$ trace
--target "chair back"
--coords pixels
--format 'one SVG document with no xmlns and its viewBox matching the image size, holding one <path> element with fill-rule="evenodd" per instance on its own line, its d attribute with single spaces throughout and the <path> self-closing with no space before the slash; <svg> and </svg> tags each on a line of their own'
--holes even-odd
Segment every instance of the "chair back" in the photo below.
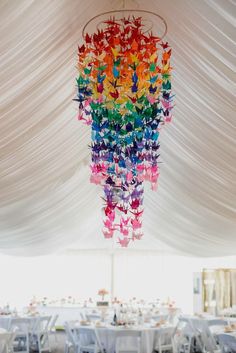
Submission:
<svg viewBox="0 0 236 353">
<path fill-rule="evenodd" d="M 172 337 L 174 333 L 175 328 L 173 327 L 161 327 L 159 331 L 158 332 L 158 340 L 161 345 L 170 344 L 171 344 L 172 340 Z"/>
<path fill-rule="evenodd" d="M 218 350 L 217 343 L 214 336 L 209 327 L 208 321 L 203 319 L 194 319 L 190 321 L 195 331 L 196 336 L 199 347 L 204 351 L 204 348 L 208 353 L 213 353 Z"/>
<path fill-rule="evenodd" d="M 87 317 L 86 313 L 85 313 L 81 311 L 79 313 L 80 319 L 85 321 L 86 319 L 87 321 Z"/>
<path fill-rule="evenodd" d="M 53 332 L 51 331 L 55 330 L 55 325 L 57 321 L 58 320 L 59 314 L 54 315 L 52 316 L 50 321 L 49 324 L 48 328 L 49 332 Z"/>
<path fill-rule="evenodd" d="M 49 326 L 51 320 L 51 316 L 44 316 L 42 317 L 38 317 L 35 322 L 35 324 L 33 328 L 34 333 L 47 332 L 48 332 Z"/>
<path fill-rule="evenodd" d="M 99 351 L 103 352 L 103 350 L 101 342 L 96 328 L 94 327 L 80 327 L 76 329 L 77 335 L 78 340 L 81 347 L 87 346 L 90 345 L 94 345 L 99 348 Z"/>
<path fill-rule="evenodd" d="M 197 349 L 202 352 L 204 351 L 204 346 L 203 339 L 205 342 L 204 331 L 201 324 L 202 320 L 199 320 L 195 318 L 181 316 L 183 317 L 179 317 L 179 320 L 177 325 L 174 331 L 172 338 L 173 349 L 174 353 L 176 352 L 180 352 L 181 350 L 186 349 L 184 347 L 188 346 L 189 352 L 191 349 L 191 342 L 192 338 L 194 338 L 196 342 Z"/>
<path fill-rule="evenodd" d="M 236 338 L 229 334 L 225 333 L 217 335 L 218 340 L 221 348 L 222 353 L 235 353 L 236 351 Z"/>
<path fill-rule="evenodd" d="M 67 338 L 67 339 L 75 348 L 78 344 L 77 336 L 76 334 L 73 325 L 74 327 L 74 323 L 69 322 L 65 322 L 65 324 L 64 325 Z"/>
<path fill-rule="evenodd" d="M 189 344 L 189 340 L 188 337 L 190 337 L 193 333 L 193 331 L 189 322 L 189 319 L 188 319 L 184 317 L 179 317 L 178 322 L 172 335 L 172 339 L 173 351 L 174 353 L 178 353 L 182 350 L 183 350 L 186 345 Z"/>
<path fill-rule="evenodd" d="M 101 315 L 97 314 L 86 314 L 86 319 L 91 322 L 97 321 L 101 320 Z"/>
<path fill-rule="evenodd" d="M 12 342 L 14 337 L 14 333 L 10 332 L 5 332 L 7 333 L 0 333 L 0 353 L 8 353 L 8 351 L 12 350 Z"/>
<path fill-rule="evenodd" d="M 115 345 L 116 349 L 115 348 L 116 353 L 131 351 L 136 353 L 140 353 L 141 349 L 141 331 L 139 330 L 129 330 L 123 329 L 125 330 L 117 331 L 116 334 L 116 341 Z"/>
<path fill-rule="evenodd" d="M 159 322 L 163 321 L 167 321 L 168 320 L 168 316 L 167 314 L 163 315 L 159 314 L 160 315 L 154 315 L 152 316 L 152 320 L 153 320 L 158 323 Z"/>
<path fill-rule="evenodd" d="M 80 326 L 75 329 L 76 337 L 77 340 L 81 349 L 85 349 L 86 351 L 85 347 L 92 345 L 94 345 L 94 347 L 98 348 L 100 352 L 103 352 L 102 344 L 99 337 L 97 330 L 95 327 L 84 327 Z"/>
<path fill-rule="evenodd" d="M 176 324 L 178 320 L 178 317 L 180 313 L 180 309 L 172 308 L 170 308 L 169 311 L 167 321 L 171 324 L 177 325 Z"/>
</svg>

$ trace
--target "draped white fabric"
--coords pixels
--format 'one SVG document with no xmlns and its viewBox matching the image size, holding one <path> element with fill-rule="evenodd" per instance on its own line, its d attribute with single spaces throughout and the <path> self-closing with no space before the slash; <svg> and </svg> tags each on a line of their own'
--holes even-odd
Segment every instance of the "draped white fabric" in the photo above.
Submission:
<svg viewBox="0 0 236 353">
<path fill-rule="evenodd" d="M 0 91 L 1 107 L 0 134 L 1 138 L 0 199 L 1 212 L 0 249 L 5 253 L 30 255 L 54 252 L 68 248 L 112 248 L 118 246 L 111 241 L 104 240 L 100 230 L 102 226 L 100 188 L 89 184 L 89 130 L 76 120 L 77 107 L 72 100 L 76 93 L 75 80 L 76 75 L 77 45 L 81 38 L 82 27 L 90 17 L 100 12 L 120 8 L 120 1 L 72 0 L 44 0 L 40 1 L 26 0 L 0 0 L 0 50 L 1 54 L 0 69 L 1 80 Z M 133 6 L 155 11 L 164 17 L 169 25 L 167 39 L 173 48 L 173 86 L 176 96 L 173 123 L 161 130 L 161 170 L 158 193 L 153 192 L 146 186 L 145 194 L 144 239 L 131 245 L 130 249 L 149 249 L 205 256 L 211 256 L 235 254 L 236 238 L 236 133 L 234 117 L 235 107 L 235 85 L 233 85 L 235 64 L 235 24 L 236 6 L 234 0 L 164 0 L 135 1 Z"/>
</svg>

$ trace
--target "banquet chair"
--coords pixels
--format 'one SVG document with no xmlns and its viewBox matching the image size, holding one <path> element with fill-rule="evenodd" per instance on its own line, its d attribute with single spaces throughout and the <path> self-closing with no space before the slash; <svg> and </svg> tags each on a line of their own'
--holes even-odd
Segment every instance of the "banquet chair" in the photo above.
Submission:
<svg viewBox="0 0 236 353">
<path fill-rule="evenodd" d="M 160 315 L 154 315 L 152 316 L 152 320 L 156 322 L 157 323 L 161 322 L 162 321 L 167 321 L 168 319 L 168 315 L 166 315 L 168 314 L 164 315 L 158 314 Z"/>
<path fill-rule="evenodd" d="M 29 353 L 30 347 L 30 332 L 32 332 L 33 325 L 33 321 L 26 318 L 15 318 L 11 320 L 11 324 L 10 331 L 15 333 L 13 344 L 13 352 Z"/>
<path fill-rule="evenodd" d="M 99 336 L 97 332 L 96 328 L 79 327 L 80 328 L 76 329 L 79 345 L 79 353 L 101 353 L 105 351 L 102 347 Z"/>
<path fill-rule="evenodd" d="M 210 319 L 212 320 L 207 320 L 207 324 L 210 332 L 209 333 L 206 329 L 206 333 L 210 340 L 214 341 L 215 346 L 219 349 L 217 335 L 217 333 L 221 333 L 225 330 L 224 329 L 226 325 L 227 327 L 228 323 L 226 320 L 222 319 Z"/>
<path fill-rule="evenodd" d="M 178 317 L 180 313 L 180 310 L 178 309 L 169 309 L 169 311 L 167 321 L 171 324 L 172 324 L 176 325 L 178 321 Z"/>
<path fill-rule="evenodd" d="M 58 319 L 59 315 L 57 314 L 53 316 L 52 316 L 50 321 L 49 324 L 48 330 L 49 334 L 49 336 L 53 335 L 54 337 L 54 339 L 57 345 L 58 342 L 57 339 L 57 334 L 56 327 L 55 325 Z"/>
<path fill-rule="evenodd" d="M 78 339 L 74 329 L 74 322 L 65 322 L 64 326 L 65 328 L 66 336 L 65 349 L 65 353 L 70 353 L 72 348 L 74 353 L 79 353 L 80 348 L 79 345 Z"/>
<path fill-rule="evenodd" d="M 139 331 L 128 330 L 128 331 L 123 330 L 121 331 L 116 333 L 115 352 L 116 353 L 130 353 L 128 352 L 137 353 L 141 353 L 141 332 Z"/>
<path fill-rule="evenodd" d="M 51 316 L 46 316 L 44 317 L 38 317 L 32 330 L 30 337 L 31 338 L 30 343 L 30 347 L 34 350 L 38 351 L 40 353 L 44 351 L 51 352 L 51 350 L 49 340 L 49 325 L 51 320 Z"/>
<path fill-rule="evenodd" d="M 218 338 L 222 353 L 236 353 L 236 337 L 233 336 L 229 334 L 225 333 L 217 335 L 217 339 Z"/>
<path fill-rule="evenodd" d="M 193 348 L 199 350 L 203 353 L 203 344 L 200 339 L 200 334 L 199 330 L 195 327 L 194 326 L 191 319 L 187 317 L 179 317 L 179 320 L 177 325 L 172 336 L 172 341 L 173 351 L 174 353 L 178 353 L 182 352 L 189 353 L 191 352 Z"/>
<path fill-rule="evenodd" d="M 13 351 L 12 348 L 13 342 L 15 335 L 13 332 L 5 332 L 0 334 L 0 353 L 8 353 Z"/>
<path fill-rule="evenodd" d="M 155 343 L 155 352 L 161 353 L 166 352 L 173 352 L 173 346 L 172 337 L 174 333 L 174 327 L 165 327 L 161 328 L 157 334 L 157 339 Z"/>
<path fill-rule="evenodd" d="M 81 320 L 85 320 L 83 321 L 87 320 L 86 314 L 84 312 L 80 311 L 79 315 Z"/>
<path fill-rule="evenodd" d="M 86 317 L 87 321 L 91 322 L 100 321 L 101 319 L 101 315 L 97 314 L 86 314 Z"/>
<path fill-rule="evenodd" d="M 201 348 L 204 353 L 221 353 L 220 348 L 219 346 L 218 348 L 217 342 L 214 336 L 209 327 L 209 323 L 207 320 L 201 319 L 195 319 L 190 321 L 192 321 L 192 323 L 193 327 L 198 334 L 197 339 L 198 337 L 198 344 Z"/>
<path fill-rule="evenodd" d="M 48 329 L 50 333 L 52 332 L 53 334 L 56 330 L 56 329 L 55 325 L 58 319 L 59 315 L 60 314 L 55 314 L 57 315 L 53 315 L 51 318 L 51 320 L 50 320 Z"/>
</svg>

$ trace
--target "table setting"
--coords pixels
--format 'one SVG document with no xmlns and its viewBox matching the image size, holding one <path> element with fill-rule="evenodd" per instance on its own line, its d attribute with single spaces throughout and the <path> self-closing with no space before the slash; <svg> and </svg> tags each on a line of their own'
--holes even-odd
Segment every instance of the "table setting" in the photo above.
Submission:
<svg viewBox="0 0 236 353">
<path fill-rule="evenodd" d="M 82 320 L 75 323 L 74 329 L 78 331 L 82 328 L 86 327 L 92 330 L 96 330 L 103 347 L 107 353 L 113 353 L 115 349 L 116 340 L 118 335 L 122 332 L 125 332 L 125 335 L 128 335 L 128 332 L 139 332 L 141 335 L 141 353 L 152 353 L 159 335 L 160 335 L 169 328 L 170 336 L 174 329 L 173 325 L 163 320 L 159 322 L 157 322 L 151 319 L 147 322 L 147 319 L 145 323 L 140 311 L 139 316 L 134 317 L 126 315 L 127 316 L 118 316 L 114 313 L 113 319 L 104 321 L 99 320 L 93 321 Z"/>
</svg>

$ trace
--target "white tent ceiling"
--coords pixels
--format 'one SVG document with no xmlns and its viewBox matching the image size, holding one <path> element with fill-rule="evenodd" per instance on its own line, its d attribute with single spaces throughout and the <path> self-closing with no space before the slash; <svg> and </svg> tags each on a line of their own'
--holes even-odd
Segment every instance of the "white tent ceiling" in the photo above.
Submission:
<svg viewBox="0 0 236 353">
<path fill-rule="evenodd" d="M 23 255 L 48 253 L 66 249 L 111 249 L 118 246 L 102 237 L 100 188 L 89 184 L 89 130 L 76 120 L 76 105 L 71 101 L 76 94 L 75 79 L 76 75 L 77 45 L 81 38 L 82 27 L 90 17 L 103 11 L 120 8 L 122 1 L 98 0 L 20 0 L 0 0 L 0 49 L 1 55 L 0 68 L 1 82 L 0 91 L 1 107 L 0 134 L 1 138 L 0 191 L 0 248 L 2 252 Z M 130 249 L 149 249 L 165 252 L 173 252 L 204 256 L 210 256 L 236 254 L 236 167 L 235 88 L 233 84 L 235 57 L 235 25 L 236 6 L 234 0 L 146 0 L 130 2 L 132 6 L 154 11 L 164 17 L 168 24 L 168 40 L 173 49 L 173 86 L 176 96 L 173 123 L 161 131 L 161 154 L 162 162 L 158 193 L 153 192 L 146 186 L 145 194 L 144 239 L 131 244 Z"/>
</svg>

